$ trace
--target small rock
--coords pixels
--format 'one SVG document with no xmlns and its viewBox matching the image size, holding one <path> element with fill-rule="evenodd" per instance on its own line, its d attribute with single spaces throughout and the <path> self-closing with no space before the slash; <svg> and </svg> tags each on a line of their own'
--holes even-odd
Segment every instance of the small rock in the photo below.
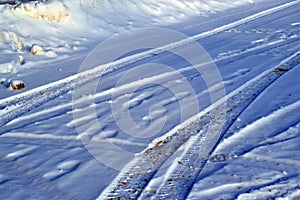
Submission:
<svg viewBox="0 0 300 200">
<path fill-rule="evenodd" d="M 10 87 L 14 90 L 20 90 L 26 87 L 25 86 L 25 85 L 23 81 L 19 80 L 11 80 L 10 83 Z"/>
<path fill-rule="evenodd" d="M 276 73 L 286 72 L 290 70 L 287 69 L 278 67 L 279 68 L 275 68 L 273 71 Z"/>
<path fill-rule="evenodd" d="M 0 80 L 0 84 L 4 84 L 7 80 L 5 78 L 1 78 Z"/>
<path fill-rule="evenodd" d="M 57 54 L 55 51 L 51 50 L 50 50 L 46 52 L 46 55 L 50 57 L 54 57 L 58 55 Z"/>
<path fill-rule="evenodd" d="M 23 51 L 24 49 L 24 44 L 20 41 L 19 40 L 16 44 L 17 51 L 18 50 Z"/>
<path fill-rule="evenodd" d="M 34 44 L 33 44 L 30 50 L 33 55 L 40 53 L 42 53 L 43 52 L 43 48 L 41 46 Z"/>
<path fill-rule="evenodd" d="M 213 156 L 211 156 L 209 160 L 212 162 L 222 162 L 227 160 L 227 156 L 224 154 L 217 154 Z"/>
<path fill-rule="evenodd" d="M 6 88 L 9 88 L 10 83 L 9 82 L 6 78 L 1 78 L 0 80 L 0 84 Z"/>
<path fill-rule="evenodd" d="M 158 54 L 153 52 L 149 54 L 152 56 L 157 56 Z"/>
<path fill-rule="evenodd" d="M 158 147 L 163 145 L 166 144 L 166 141 L 160 141 L 156 143 L 155 146 Z"/>
<path fill-rule="evenodd" d="M 19 62 L 21 65 L 25 64 L 25 58 L 23 56 L 19 56 Z"/>
</svg>

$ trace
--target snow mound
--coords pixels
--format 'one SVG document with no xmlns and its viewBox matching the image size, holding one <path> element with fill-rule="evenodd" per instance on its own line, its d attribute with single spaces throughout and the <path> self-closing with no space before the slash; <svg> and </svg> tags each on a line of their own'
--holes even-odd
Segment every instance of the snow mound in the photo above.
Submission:
<svg viewBox="0 0 300 200">
<path fill-rule="evenodd" d="M 52 3 L 44 4 L 37 4 L 33 3 L 23 4 L 15 10 L 18 11 L 20 11 L 33 18 L 47 20 L 51 22 L 63 22 L 69 15 L 62 2 L 52 2 Z"/>
<path fill-rule="evenodd" d="M 62 0 L 51 0 L 42 2 L 34 1 L 23 1 L 18 5 L 0 4 L 0 15 L 2 20 L 0 20 L 0 50 L 6 55 L 2 55 L 5 59 L 0 64 L 0 73 L 19 73 L 23 70 L 33 67 L 45 66 L 43 62 L 46 62 L 45 57 L 50 59 L 58 57 L 62 59 L 75 51 L 83 51 L 92 49 L 96 44 L 113 35 L 128 30 L 145 27 L 166 27 L 189 20 L 189 19 L 200 16 L 199 20 L 206 20 L 207 17 L 225 10 L 247 4 L 249 4 L 249 0 L 204 0 L 200 1 L 194 0 L 188 0 L 184 1 L 180 0 L 130 0 L 126 1 L 116 0 L 88 0 L 84 1 Z M 37 51 L 31 47 L 37 43 L 41 48 Z M 18 61 L 19 54 L 23 56 L 26 63 Z M 32 58 L 32 54 L 37 55 Z"/>
<path fill-rule="evenodd" d="M 240 6 L 244 4 L 249 4 L 249 0 L 236 0 L 232 1 L 226 0 L 217 0 L 213 1 L 205 0 L 200 1 L 192 0 L 183 1 L 181 0 L 154 0 L 144 1 L 130 0 L 126 1 L 114 0 L 110 1 L 106 0 L 89 0 L 83 1 L 62 0 L 48 1 L 44 3 L 28 2 L 16 7 L 5 5 L 0 5 L 1 18 L 7 19 L 0 21 L 0 25 L 5 31 L 8 26 L 9 32 L 17 32 L 24 37 L 38 38 L 44 35 L 48 35 L 52 38 L 58 38 L 58 40 L 72 41 L 76 38 L 81 37 L 103 39 L 113 34 L 134 28 L 154 26 L 166 26 L 185 21 L 192 17 L 201 16 L 209 16 L 213 13 L 220 12 L 231 8 Z M 53 24 L 45 23 L 48 22 L 58 22 L 60 26 Z M 38 43 L 36 40 L 32 43 Z M 33 31 L 32 27 L 35 27 Z"/>
<path fill-rule="evenodd" d="M 8 32 L 0 32 L 0 43 L 10 43 L 11 41 L 13 49 L 16 50 L 22 50 L 24 49 L 24 45 L 22 39 L 18 36 L 19 35 L 15 33 L 10 31 L 6 31 Z"/>
</svg>

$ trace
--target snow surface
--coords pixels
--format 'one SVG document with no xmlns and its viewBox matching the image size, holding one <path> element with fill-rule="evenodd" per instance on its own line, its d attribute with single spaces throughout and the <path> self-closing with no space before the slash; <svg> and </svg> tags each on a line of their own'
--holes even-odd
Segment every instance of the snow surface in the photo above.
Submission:
<svg viewBox="0 0 300 200">
<path fill-rule="evenodd" d="M 0 83 L 0 199 L 107 199 L 111 198 L 156 199 L 300 199 L 300 136 L 300 64 L 300 0 L 294 0 L 222 0 L 183 1 L 179 0 L 121 1 L 92 0 L 82 1 L 60 0 L 49 0 L 43 3 L 31 2 L 14 5 L 0 4 Z M 21 90 L 11 90 L 9 84 L 14 79 L 24 82 L 25 88 Z M 204 48 L 208 55 L 194 47 L 195 42 Z M 99 44 L 98 49 L 90 53 Z M 120 56 L 111 60 L 114 55 Z M 111 36 L 113 40 L 105 40 Z"/>
</svg>

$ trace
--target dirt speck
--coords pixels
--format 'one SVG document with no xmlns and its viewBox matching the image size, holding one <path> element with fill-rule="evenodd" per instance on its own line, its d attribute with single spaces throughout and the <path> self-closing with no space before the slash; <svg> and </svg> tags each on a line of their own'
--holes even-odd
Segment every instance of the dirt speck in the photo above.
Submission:
<svg viewBox="0 0 300 200">
<path fill-rule="evenodd" d="M 279 68 L 275 68 L 273 71 L 273 72 L 278 73 L 290 71 L 288 69 L 277 67 Z"/>
</svg>

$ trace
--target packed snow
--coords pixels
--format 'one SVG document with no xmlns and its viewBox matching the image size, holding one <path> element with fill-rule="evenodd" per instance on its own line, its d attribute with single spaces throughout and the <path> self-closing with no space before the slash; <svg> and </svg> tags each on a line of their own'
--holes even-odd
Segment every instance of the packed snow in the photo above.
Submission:
<svg viewBox="0 0 300 200">
<path fill-rule="evenodd" d="M 300 88 L 300 12 L 300 0 L 200 0 L 161 0 L 139 1 L 101 0 L 73 1 L 69 0 L 21 1 L 0 1 L 0 199 L 300 199 Z"/>
</svg>

